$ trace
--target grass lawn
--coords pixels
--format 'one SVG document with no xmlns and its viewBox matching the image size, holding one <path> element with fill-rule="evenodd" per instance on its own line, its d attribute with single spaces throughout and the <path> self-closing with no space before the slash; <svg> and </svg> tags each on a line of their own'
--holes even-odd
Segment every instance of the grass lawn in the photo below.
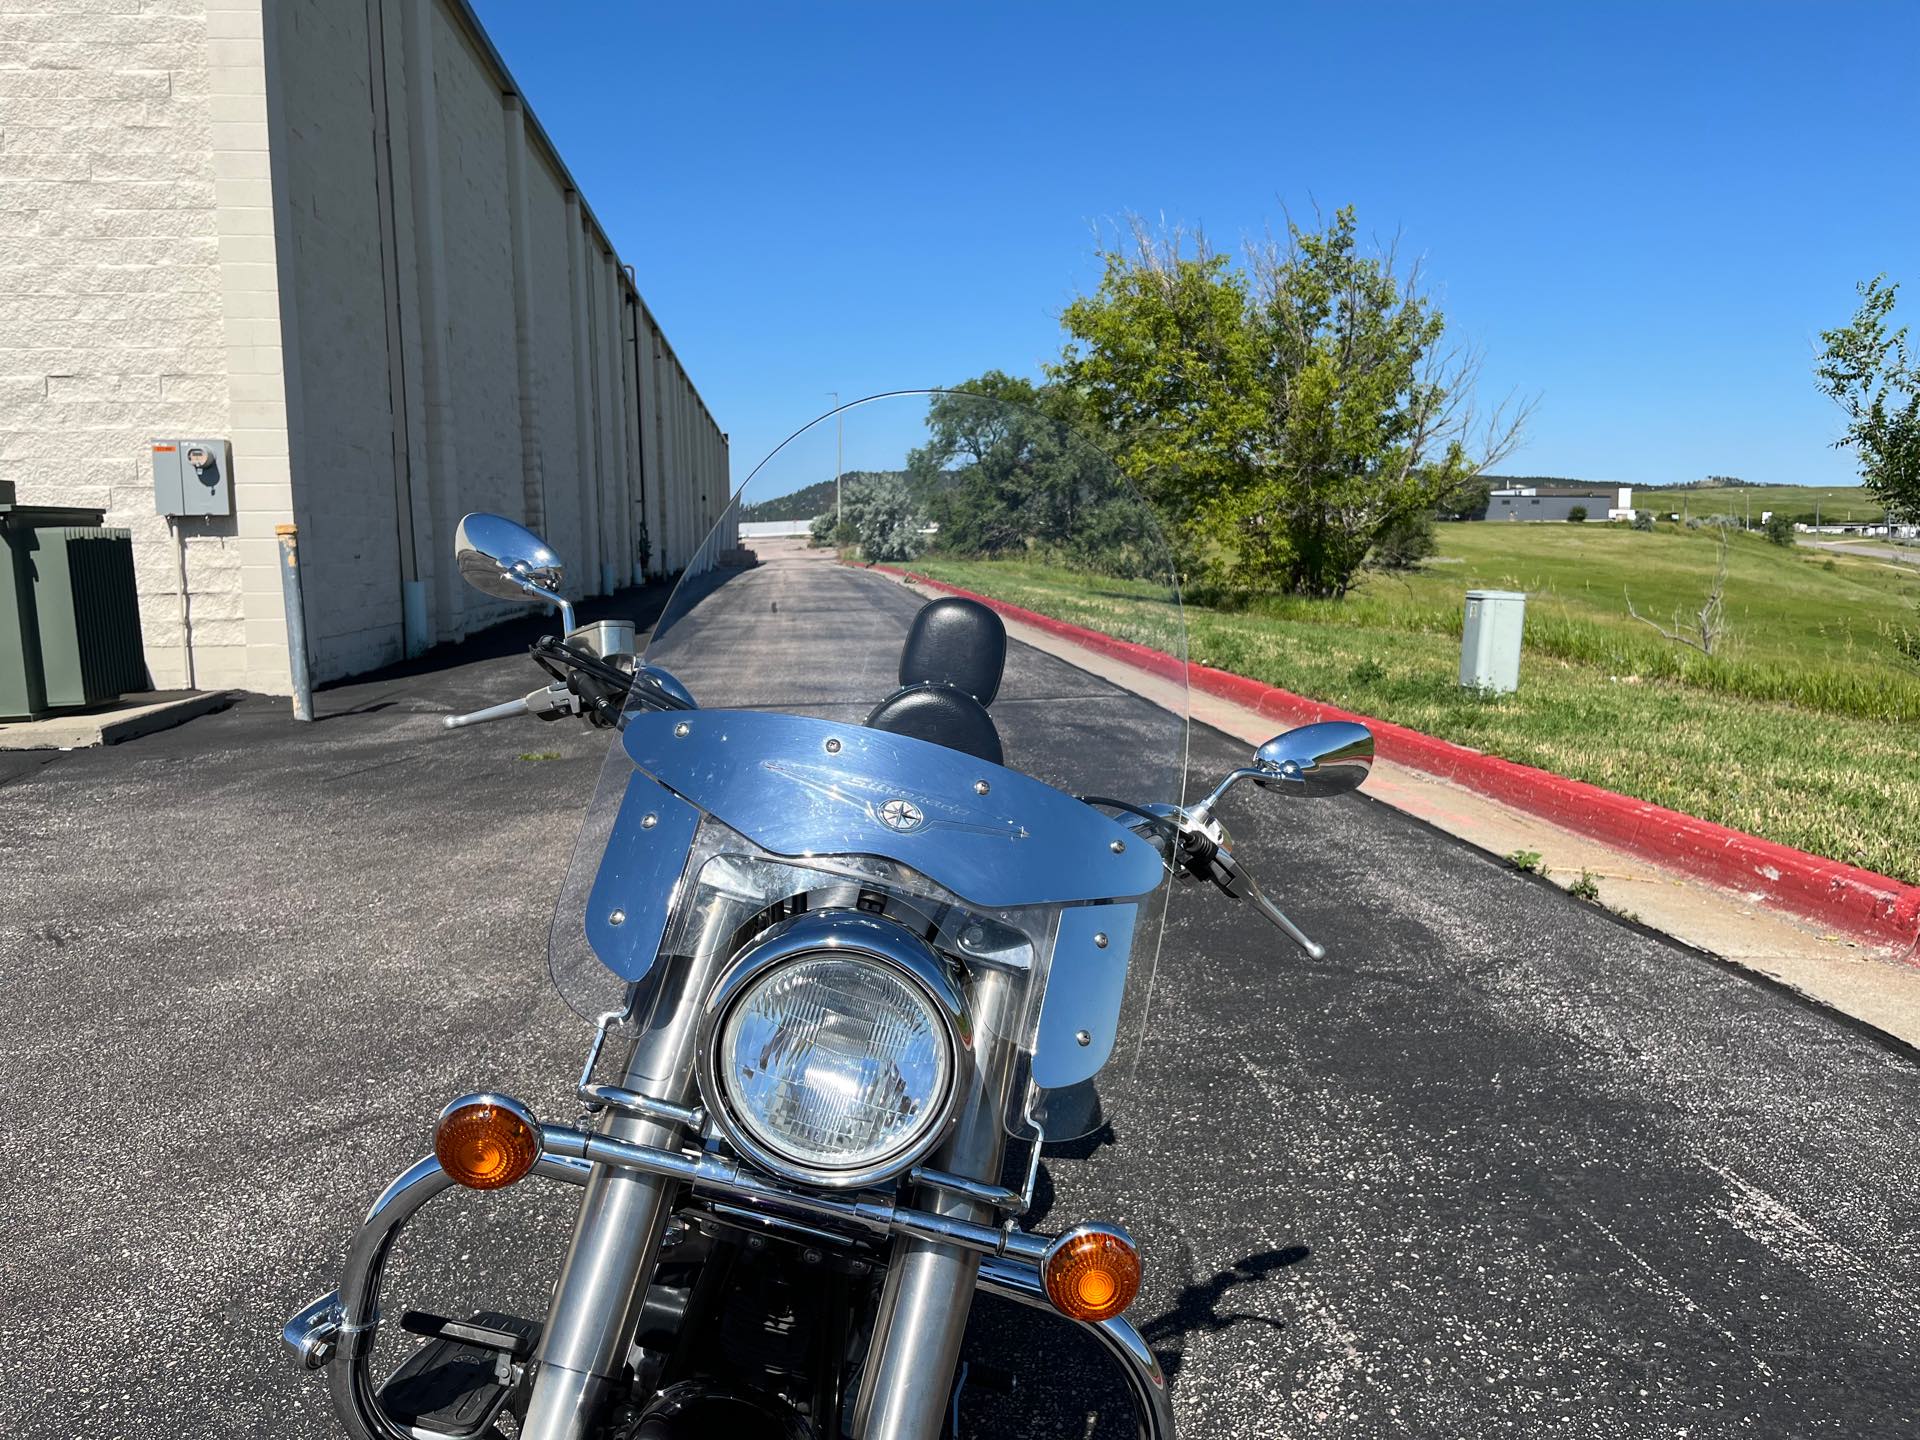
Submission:
<svg viewBox="0 0 1920 1440">
<path fill-rule="evenodd" d="M 1750 504 L 1753 523 L 1757 526 L 1764 511 L 1780 510 L 1796 518 L 1818 514 L 1822 524 L 1877 523 L 1884 518 L 1884 508 L 1861 486 L 1828 487 L 1785 485 L 1674 490 L 1635 489 L 1634 505 L 1662 516 L 1676 512 L 1697 518 L 1712 515 L 1746 516 Z"/>
<path fill-rule="evenodd" d="M 1342 603 L 1273 598 L 1241 611 L 1189 606 L 1184 613 L 1191 659 L 1920 884 L 1920 671 L 1903 662 L 1891 639 L 1902 625 L 1919 632 L 1920 571 L 1852 557 L 1820 557 L 1738 536 L 1732 541 L 1725 605 L 1735 630 L 1728 654 L 1706 660 L 1627 618 L 1622 590 L 1629 587 L 1639 611 L 1668 620 L 1675 606 L 1697 607 L 1713 577 L 1715 550 L 1710 536 L 1669 527 L 1650 533 L 1603 525 L 1441 525 L 1441 553 L 1409 576 L 1372 575 Z M 1175 642 L 1180 621 L 1149 587 L 1027 561 L 969 561 L 929 555 L 914 564 L 926 574 L 1077 623 L 1163 648 Z M 1513 696 L 1485 699 L 1457 687 L 1462 592 L 1482 587 L 1524 589 L 1530 596 L 1521 689 Z"/>
</svg>

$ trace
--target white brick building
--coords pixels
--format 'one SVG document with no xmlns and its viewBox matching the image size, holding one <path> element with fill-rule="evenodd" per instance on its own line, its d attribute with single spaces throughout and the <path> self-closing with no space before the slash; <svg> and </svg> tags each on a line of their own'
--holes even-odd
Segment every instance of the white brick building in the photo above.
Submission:
<svg viewBox="0 0 1920 1440">
<path fill-rule="evenodd" d="M 96 506 L 133 532 L 147 663 L 155 685 L 288 690 L 288 652 L 275 526 L 298 524 L 312 671 L 317 681 L 371 668 L 489 623 L 512 610 L 455 582 L 450 534 L 463 512 L 490 508 L 533 525 L 569 560 L 575 595 L 610 591 L 646 574 L 682 569 L 726 504 L 729 455 L 721 434 L 464 0 L 0 0 L 0 470 L 26 502 Z M 169 523 L 154 512 L 149 445 L 172 436 L 231 440 L 234 515 Z M 184 546 L 188 606 L 181 620 L 178 544 Z"/>
</svg>

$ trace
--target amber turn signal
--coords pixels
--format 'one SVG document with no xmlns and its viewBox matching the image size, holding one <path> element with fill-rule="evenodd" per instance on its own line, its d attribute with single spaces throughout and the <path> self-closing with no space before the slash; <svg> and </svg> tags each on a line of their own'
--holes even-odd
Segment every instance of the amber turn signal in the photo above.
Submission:
<svg viewBox="0 0 1920 1440">
<path fill-rule="evenodd" d="M 1048 1249 L 1041 1269 L 1048 1299 L 1055 1309 L 1071 1319 L 1094 1322 L 1110 1319 L 1122 1313 L 1137 1295 L 1142 1273 L 1138 1252 L 1128 1234 L 1116 1228 L 1103 1226 L 1080 1226 L 1057 1239 Z"/>
<path fill-rule="evenodd" d="M 434 1129 L 433 1151 L 444 1172 L 460 1185 L 479 1190 L 493 1190 L 513 1184 L 531 1172 L 541 1153 L 540 1129 L 534 1117 L 516 1101 L 499 1095 L 477 1095 L 454 1100 L 441 1114 Z"/>
</svg>

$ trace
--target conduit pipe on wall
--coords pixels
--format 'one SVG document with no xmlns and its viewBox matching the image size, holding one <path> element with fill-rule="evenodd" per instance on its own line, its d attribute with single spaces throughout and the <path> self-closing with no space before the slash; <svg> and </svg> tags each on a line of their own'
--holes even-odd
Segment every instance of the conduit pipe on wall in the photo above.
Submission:
<svg viewBox="0 0 1920 1440">
<path fill-rule="evenodd" d="M 602 253 L 601 272 L 607 285 L 603 314 L 606 320 L 603 346 L 606 402 L 603 414 L 611 511 L 610 536 L 610 588 L 631 583 L 633 547 L 630 497 L 632 488 L 628 468 L 626 409 L 626 369 L 621 342 L 623 328 L 619 276 L 615 258 L 610 251 Z"/>
<path fill-rule="evenodd" d="M 391 124 L 386 36 L 385 0 L 365 0 L 369 55 L 369 80 L 374 130 L 375 187 L 385 318 L 398 560 L 402 608 L 402 652 L 407 659 L 420 655 L 430 644 L 427 588 L 419 573 L 410 449 L 403 322 L 399 275 L 399 251 L 393 176 Z"/>
<path fill-rule="evenodd" d="M 577 465 L 581 530 L 579 551 L 583 571 L 600 554 L 600 532 L 590 385 L 588 303 L 585 269 L 585 235 L 579 193 L 569 188 L 565 196 L 573 338 L 572 351 Z M 583 592 L 590 589 L 583 580 Z"/>
<path fill-rule="evenodd" d="M 448 561 L 459 516 L 457 453 L 448 362 L 448 307 L 439 154 L 438 113 L 432 49 L 433 0 L 403 0 L 403 37 L 408 108 L 409 168 L 414 214 L 415 261 L 418 274 L 429 498 L 434 531 L 430 548 L 436 616 L 440 638 L 459 638 L 461 599 Z"/>
<path fill-rule="evenodd" d="M 547 531 L 543 461 L 533 369 L 533 273 L 526 166 L 526 132 L 524 107 L 518 94 L 503 95 L 509 223 L 515 331 L 515 346 L 519 410 L 524 520 L 528 527 L 544 535 Z"/>
<path fill-rule="evenodd" d="M 657 544 L 648 511 L 649 471 L 645 448 L 646 428 L 644 420 L 645 373 L 640 344 L 641 313 L 633 267 L 623 266 L 630 286 L 626 296 L 625 312 L 629 326 L 628 337 L 632 369 L 631 393 L 633 405 L 632 423 L 633 431 L 632 449 L 636 487 L 631 505 L 638 517 L 634 559 L 634 583 L 639 584 L 646 580 L 652 551 Z M 646 553 L 642 553 L 639 535 L 647 537 Z"/>
</svg>

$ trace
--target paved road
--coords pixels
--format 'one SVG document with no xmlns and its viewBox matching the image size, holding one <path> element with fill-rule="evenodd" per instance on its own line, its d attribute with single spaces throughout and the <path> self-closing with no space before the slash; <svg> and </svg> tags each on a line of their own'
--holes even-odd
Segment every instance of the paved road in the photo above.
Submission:
<svg viewBox="0 0 1920 1440">
<path fill-rule="evenodd" d="M 1890 559 L 1920 566 L 1920 549 L 1910 544 L 1891 544 L 1883 542 L 1818 540 L 1802 538 L 1799 543 L 1808 548 L 1823 551 L 1835 551 L 1870 558 Z"/>
<path fill-rule="evenodd" d="M 1183 892 L 1172 907 L 1161 1028 L 1138 1073 L 1151 1106 L 1122 1111 L 1114 1141 L 1049 1160 L 1048 1226 L 1103 1214 L 1145 1240 L 1150 1280 L 1134 1313 L 1167 1360 L 1187 1436 L 1909 1435 L 1920 1351 L 1920 1066 L 1915 1055 L 1755 979 L 1620 923 L 1363 797 L 1294 805 L 1248 794 L 1228 802 L 1241 847 L 1332 955 L 1312 965 L 1209 893 Z M 505 655 L 324 693 L 322 723 L 302 728 L 264 699 L 121 748 L 54 757 L 0 757 L 0 961 L 15 987 L 0 1020 L 0 1090 L 10 1102 L 0 1213 L 0 1426 L 12 1436 L 334 1435 L 319 1387 L 283 1369 L 274 1336 L 287 1311 L 330 1285 L 356 1212 L 419 1148 L 446 1096 L 486 1082 L 561 1115 L 584 1033 L 546 986 L 540 962 L 551 899 L 606 742 L 578 728 L 524 724 L 443 735 L 438 716 L 530 687 L 527 662 Z M 568 1225 L 568 1195 L 529 1186 L 451 1209 L 445 1228 L 396 1257 L 393 1283 L 433 1306 L 537 1294 Z M 1149 723 L 1096 681 L 1031 651 L 1016 652 L 1009 693 L 1053 699 L 1003 716 L 1016 757 Z M 756 582 L 811 591 L 824 613 L 908 603 L 882 580 L 769 571 Z M 1212 777 L 1240 758 L 1239 744 L 1196 731 L 1192 767 Z M 1079 1435 L 1044 1404 L 1016 1433 Z M 981 1343 L 1007 1345 L 991 1315 Z"/>
</svg>

